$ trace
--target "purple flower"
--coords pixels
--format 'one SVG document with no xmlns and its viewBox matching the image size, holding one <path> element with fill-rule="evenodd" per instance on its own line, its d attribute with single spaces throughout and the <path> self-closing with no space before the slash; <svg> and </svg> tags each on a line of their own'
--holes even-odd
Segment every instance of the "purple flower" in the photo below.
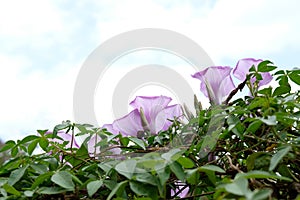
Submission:
<svg viewBox="0 0 300 200">
<path fill-rule="evenodd" d="M 172 99 L 170 97 L 162 96 L 153 96 L 149 97 L 143 96 L 137 96 L 130 104 L 134 109 L 130 113 L 123 117 L 114 121 L 108 130 L 115 134 L 121 133 L 122 135 L 133 136 L 137 136 L 138 132 L 144 132 L 145 130 L 150 131 L 151 134 L 156 134 L 160 131 L 167 130 L 172 123 L 168 119 L 172 120 L 176 117 L 181 119 L 182 113 L 181 106 L 177 104 L 168 106 Z"/>
<path fill-rule="evenodd" d="M 146 125 L 147 123 L 149 129 L 152 134 L 156 134 L 160 131 L 163 130 L 167 130 L 172 123 L 167 119 L 174 119 L 174 117 L 181 117 L 182 115 L 182 111 L 181 106 L 177 104 L 169 106 L 167 105 L 173 100 L 169 97 L 164 96 L 160 95 L 162 96 L 155 96 L 149 97 L 141 96 L 137 96 L 130 104 L 133 108 L 137 109 L 141 109 L 144 111 L 144 115 L 146 119 Z"/>
<path fill-rule="evenodd" d="M 106 124 L 101 128 L 106 128 L 109 133 L 116 134 L 122 133 L 120 134 L 127 136 L 132 136 L 136 137 L 139 132 L 143 132 L 146 130 L 150 131 L 150 133 L 155 134 L 162 130 L 167 130 L 172 123 L 167 119 L 174 119 L 174 117 L 181 117 L 182 113 L 181 106 L 177 104 L 169 106 L 168 105 L 172 99 L 170 97 L 162 96 L 155 96 L 151 97 L 137 96 L 130 104 L 134 109 L 128 114 L 121 118 L 116 120 L 111 124 Z M 100 153 L 100 147 L 94 147 L 101 139 L 99 135 L 95 135 L 87 142 L 88 148 L 88 152 L 93 155 Z M 113 148 L 109 151 L 115 154 L 120 154 L 121 150 L 120 148 Z"/>
<path fill-rule="evenodd" d="M 246 79 L 247 74 L 248 74 L 250 69 L 253 65 L 256 67 L 257 67 L 259 63 L 263 61 L 264 60 L 258 59 L 258 60 L 251 58 L 246 58 L 239 60 L 234 70 L 233 71 L 233 75 L 240 80 L 243 81 Z M 261 73 L 262 76 L 262 80 L 259 81 L 259 87 L 268 84 L 272 79 L 272 78 L 271 74 L 267 72 L 265 72 Z M 251 80 L 252 85 L 255 81 L 256 79 L 254 76 Z"/>
<path fill-rule="evenodd" d="M 95 134 L 89 139 L 89 141 L 87 143 L 87 148 L 90 155 L 97 157 L 96 155 L 100 153 L 100 146 L 94 146 L 101 141 L 101 137 L 99 135 Z M 107 131 L 114 134 L 118 134 L 118 131 L 113 128 L 112 124 L 104 124 L 102 127 L 102 129 L 107 129 Z M 120 154 L 121 150 L 120 148 L 111 148 L 109 151 L 114 154 Z"/>
<path fill-rule="evenodd" d="M 62 144 L 66 141 L 68 141 L 68 142 L 65 147 L 66 148 L 71 148 L 72 135 L 69 134 L 64 132 L 65 131 L 58 131 L 56 135 L 62 139 L 54 138 L 49 138 L 50 141 L 56 142 L 60 144 Z M 79 149 L 80 147 L 77 143 L 74 137 L 73 140 L 72 148 L 76 148 Z M 62 163 L 63 159 L 63 154 L 60 154 L 59 157 L 59 158 Z M 52 155 L 53 153 L 53 152 L 52 150 L 47 154 Z M 65 163 L 71 167 L 73 166 L 68 162 Z M 47 132 L 45 133 L 47 134 L 51 134 L 53 133 L 49 131 Z"/>
<path fill-rule="evenodd" d="M 175 190 L 173 188 L 171 191 L 171 197 L 172 197 L 181 190 L 182 190 L 177 196 L 179 196 L 181 198 L 187 197 L 187 195 L 189 191 L 189 187 L 185 187 L 183 190 L 181 189 L 185 186 L 181 181 L 177 181 L 176 183 L 176 187 L 177 186 Z"/>
<path fill-rule="evenodd" d="M 68 141 L 68 142 L 65 147 L 67 148 L 71 148 L 72 135 L 69 134 L 64 132 L 65 131 L 58 131 L 56 135 L 62 139 L 54 138 L 49 138 L 50 141 L 56 142 L 60 144 L 63 144 L 64 141 Z M 72 148 L 78 148 L 80 147 L 77 143 L 75 139 L 75 136 L 73 139 L 73 143 Z M 49 131 L 45 134 L 50 134 L 53 133 Z"/>
<path fill-rule="evenodd" d="M 96 134 L 92 136 L 87 143 L 87 147 L 88 151 L 91 156 L 98 157 L 97 155 L 100 153 L 100 146 L 94 146 L 101 141 L 101 137 L 98 135 Z M 110 148 L 109 146 L 109 149 L 106 149 L 102 150 L 102 152 L 107 150 L 108 151 L 110 152 L 106 152 L 103 154 L 106 155 L 110 153 L 115 154 L 120 154 L 121 150 L 120 148 Z"/>
<path fill-rule="evenodd" d="M 231 77 L 230 73 L 232 69 L 230 67 L 226 66 L 211 66 L 202 71 L 195 73 L 192 77 L 200 80 L 201 81 L 200 88 L 201 92 L 207 97 L 209 97 L 211 103 L 218 105 L 222 103 L 223 98 L 227 96 L 235 87 Z"/>
<path fill-rule="evenodd" d="M 114 133 L 119 133 L 119 131 L 122 135 L 131 136 L 137 136 L 137 133 L 144 130 L 142 124 L 141 117 L 140 113 L 138 109 L 134 109 L 134 110 L 130 112 L 130 113 L 123 117 L 114 121 L 112 125 L 112 126 Z"/>
</svg>

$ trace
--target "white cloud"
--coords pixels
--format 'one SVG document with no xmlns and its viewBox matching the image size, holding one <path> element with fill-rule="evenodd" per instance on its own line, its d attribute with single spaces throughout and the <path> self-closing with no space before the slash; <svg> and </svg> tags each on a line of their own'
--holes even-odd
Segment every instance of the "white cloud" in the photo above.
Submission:
<svg viewBox="0 0 300 200">
<path fill-rule="evenodd" d="M 39 71 L 29 73 L 25 76 L 20 73 L 25 66 L 30 62 L 26 60 L 27 59 L 8 56 L 0 56 L 0 63 L 10 67 L 5 68 L 1 68 L 1 77 L 0 81 L 1 89 L 1 101 L 0 108 L 2 115 L 0 115 L 0 135 L 8 140 L 25 134 L 33 133 L 37 129 L 52 129 L 54 125 L 58 124 L 63 120 L 72 119 L 72 94 L 76 76 L 78 72 L 78 67 L 71 69 L 67 66 L 72 63 L 59 63 L 59 65 L 66 68 L 63 73 L 57 73 L 55 77 L 50 79 L 48 78 L 47 74 Z"/>
<path fill-rule="evenodd" d="M 205 26 L 207 28 L 205 32 L 207 40 L 205 46 L 207 46 L 210 52 L 214 54 L 218 57 L 242 57 L 246 55 L 250 55 L 255 54 L 255 56 L 262 54 L 266 54 L 279 51 L 292 40 L 294 42 L 300 42 L 298 38 L 300 28 L 295 26 L 296 24 L 295 18 L 299 20 L 300 16 L 298 12 L 292 12 L 291 9 L 293 10 L 300 5 L 299 1 L 289 1 L 289 3 L 281 1 L 272 1 L 268 0 L 262 1 L 256 0 L 252 1 L 224 0 L 220 0 L 216 5 L 207 18 Z"/>
<path fill-rule="evenodd" d="M 20 37 L 29 36 L 35 36 L 46 33 L 50 31 L 55 31 L 59 32 L 63 29 L 63 25 L 61 20 L 62 14 L 51 1 L 28 0 L 24 1 L 13 0 L 9 1 L 1 1 L 0 12 L 0 31 L 2 35 L 16 36 Z"/>
<path fill-rule="evenodd" d="M 264 0 L 243 1 L 235 0 L 218 0 L 213 7 L 206 3 L 195 8 L 192 3 L 179 3 L 164 7 L 156 1 L 119 1 L 108 5 L 112 7 L 109 11 L 110 18 L 102 19 L 101 13 L 97 13 L 98 23 L 98 31 L 101 37 L 98 42 L 103 42 L 104 40 L 123 32 L 139 28 L 146 28 L 150 27 L 170 29 L 184 34 L 197 42 L 213 57 L 216 62 L 220 62 L 223 58 L 237 58 L 251 55 L 258 56 L 262 54 L 266 55 L 269 53 L 280 51 L 286 44 L 300 43 L 299 35 L 300 27 L 297 25 L 300 18 L 300 14 L 297 10 L 300 5 L 299 1 L 293 0 L 286 2 L 282 1 Z"/>
</svg>

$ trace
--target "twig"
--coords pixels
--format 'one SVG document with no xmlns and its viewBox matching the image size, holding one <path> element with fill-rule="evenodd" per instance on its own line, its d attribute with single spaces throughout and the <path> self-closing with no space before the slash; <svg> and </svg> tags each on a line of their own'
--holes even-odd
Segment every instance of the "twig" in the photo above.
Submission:
<svg viewBox="0 0 300 200">
<path fill-rule="evenodd" d="M 226 155 L 227 158 L 229 162 L 231 168 L 234 169 L 240 173 L 245 173 L 237 167 L 238 166 L 233 165 L 232 161 L 229 155 Z"/>
</svg>

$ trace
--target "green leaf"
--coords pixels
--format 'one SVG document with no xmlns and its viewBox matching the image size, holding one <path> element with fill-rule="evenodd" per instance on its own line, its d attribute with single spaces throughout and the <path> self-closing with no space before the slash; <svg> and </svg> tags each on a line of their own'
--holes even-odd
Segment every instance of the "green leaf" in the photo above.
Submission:
<svg viewBox="0 0 300 200">
<path fill-rule="evenodd" d="M 109 142 L 114 139 L 118 137 L 118 135 L 111 135 L 107 137 L 107 142 Z"/>
<path fill-rule="evenodd" d="M 39 142 L 39 139 L 35 139 L 37 140 L 33 140 L 28 146 L 28 154 L 31 155 L 32 155 L 32 154 L 36 147 L 38 142 Z"/>
<path fill-rule="evenodd" d="M 50 157 L 44 160 L 48 163 L 48 165 L 49 169 L 53 171 L 57 170 L 59 163 L 59 162 L 56 158 L 52 157 Z"/>
<path fill-rule="evenodd" d="M 256 118 L 258 119 L 264 123 L 270 126 L 275 125 L 277 125 L 276 118 L 276 116 L 274 115 L 270 116 L 268 116 L 267 119 L 263 118 Z"/>
<path fill-rule="evenodd" d="M 63 189 L 59 187 L 42 187 L 38 189 L 37 192 L 37 193 L 42 194 L 46 194 L 50 195 L 63 193 L 68 191 L 67 189 Z"/>
<path fill-rule="evenodd" d="M 4 197 L 0 197 L 0 200 L 6 200 L 7 194 L 7 193 L 4 188 L 1 187 L 0 190 L 0 194 Z"/>
<path fill-rule="evenodd" d="M 28 136 L 27 136 L 21 140 L 20 144 L 24 144 L 30 141 L 35 140 L 38 138 L 41 138 L 38 136 L 34 135 L 30 135 Z"/>
<path fill-rule="evenodd" d="M 156 171 L 159 179 L 160 181 L 161 186 L 164 186 L 165 182 L 166 183 L 170 176 L 170 171 L 169 167 L 163 167 L 165 168 L 160 168 Z"/>
<path fill-rule="evenodd" d="M 288 79 L 289 78 L 285 75 L 283 76 L 281 76 L 279 81 L 279 85 L 282 86 L 289 86 Z"/>
<path fill-rule="evenodd" d="M 125 188 L 128 183 L 127 179 L 126 181 L 121 182 L 116 185 L 112 190 L 108 197 L 107 196 L 107 200 L 110 200 L 114 195 L 121 196 L 124 191 Z"/>
<path fill-rule="evenodd" d="M 291 146 L 286 146 L 286 147 L 280 150 L 274 155 L 272 157 L 270 163 L 269 171 L 271 171 L 275 169 L 278 164 L 287 153 L 291 150 Z"/>
<path fill-rule="evenodd" d="M 48 129 L 44 130 L 37 130 L 38 133 L 42 136 L 43 136 L 47 133 Z"/>
<path fill-rule="evenodd" d="M 239 173 L 235 176 L 235 180 L 236 179 L 243 177 L 248 179 L 251 178 L 263 178 L 261 179 L 269 178 L 281 180 L 292 181 L 292 179 L 286 177 L 275 175 L 265 171 L 257 170 L 252 170 L 252 171 L 245 173 Z"/>
<path fill-rule="evenodd" d="M 11 140 L 10 140 L 6 142 L 4 146 L 0 149 L 0 152 L 2 152 L 6 151 L 10 149 L 16 145 L 15 141 Z"/>
<path fill-rule="evenodd" d="M 225 173 L 225 171 L 221 168 L 217 166 L 213 165 L 205 165 L 200 167 L 199 166 L 199 171 L 201 171 L 205 172 L 206 170 L 213 171 L 221 173 Z"/>
<path fill-rule="evenodd" d="M 260 72 L 269 72 L 277 68 L 276 66 L 272 66 L 267 64 L 273 64 L 273 63 L 267 60 L 260 62 L 257 67 L 259 73 Z"/>
<path fill-rule="evenodd" d="M 111 162 L 105 162 L 98 164 L 98 165 L 104 172 L 109 173 L 113 167 L 113 163 Z"/>
<path fill-rule="evenodd" d="M 256 98 L 254 98 L 254 99 L 250 104 L 248 107 L 249 110 L 252 110 L 258 107 L 267 107 L 269 104 L 267 99 L 266 98 L 258 97 Z"/>
<path fill-rule="evenodd" d="M 157 178 L 149 173 L 145 172 L 146 173 L 139 173 L 135 176 L 135 180 L 140 182 L 143 183 L 149 184 L 155 186 L 157 186 L 157 182 L 158 182 Z"/>
<path fill-rule="evenodd" d="M 47 166 L 42 164 L 32 164 L 30 165 L 32 169 L 34 169 L 37 173 L 42 174 L 46 173 L 48 170 Z"/>
<path fill-rule="evenodd" d="M 179 180 L 184 181 L 185 177 L 185 174 L 182 167 L 179 163 L 175 161 L 176 162 L 174 162 L 169 165 L 171 170 L 176 176 Z"/>
<path fill-rule="evenodd" d="M 74 184 L 72 180 L 72 177 L 70 173 L 66 171 L 58 171 L 60 172 L 56 172 L 51 178 L 51 181 L 64 188 L 74 190 L 75 185 Z"/>
<path fill-rule="evenodd" d="M 68 121 L 66 122 L 62 122 L 64 123 L 55 126 L 53 132 L 53 136 L 56 137 L 57 136 L 57 132 L 59 131 L 67 128 L 70 127 L 70 123 Z"/>
<path fill-rule="evenodd" d="M 240 178 L 235 180 L 233 181 L 235 182 L 228 184 L 226 184 L 225 187 L 226 191 L 232 194 L 238 195 L 241 196 L 246 195 L 249 190 L 248 187 L 248 180 L 244 178 Z"/>
<path fill-rule="evenodd" d="M 261 120 L 256 120 L 254 121 L 250 124 L 249 125 L 247 129 L 247 132 L 255 133 L 261 126 L 262 122 Z"/>
<path fill-rule="evenodd" d="M 194 162 L 189 158 L 185 157 L 181 157 L 176 161 L 183 166 L 183 167 L 187 169 L 192 168 L 195 166 Z"/>
<path fill-rule="evenodd" d="M 18 155 L 19 150 L 17 145 L 15 146 L 11 149 L 11 155 L 12 157 L 16 157 L 17 153 Z"/>
<path fill-rule="evenodd" d="M 131 160 L 126 160 L 121 162 L 118 164 L 117 164 L 115 168 L 118 173 L 123 175 L 124 176 L 129 179 L 131 179 L 135 170 L 137 162 L 136 160 L 130 159 Z"/>
<path fill-rule="evenodd" d="M 285 74 L 284 70 L 280 70 L 278 71 L 273 75 L 278 75 Z"/>
<path fill-rule="evenodd" d="M 45 151 L 47 151 L 47 148 L 49 144 L 49 142 L 47 138 L 42 137 L 42 138 L 39 139 L 39 144 L 41 148 Z"/>
<path fill-rule="evenodd" d="M 32 190 L 37 188 L 40 184 L 47 180 L 49 180 L 49 178 L 54 174 L 52 173 L 54 172 L 51 171 L 47 172 L 38 176 L 34 181 L 32 185 L 31 184 L 31 188 Z"/>
<path fill-rule="evenodd" d="M 252 198 L 254 200 L 259 200 L 270 199 L 272 192 L 272 190 L 270 189 L 261 189 L 259 190 L 255 190 L 253 195 Z"/>
<path fill-rule="evenodd" d="M 272 87 L 267 87 L 269 88 L 265 88 L 258 91 L 259 94 L 263 94 L 267 96 L 271 96 L 272 92 Z"/>
<path fill-rule="evenodd" d="M 278 87 L 274 90 L 273 94 L 274 98 L 276 96 L 284 95 L 282 94 L 287 94 L 291 91 L 291 87 L 288 85 L 283 85 Z"/>
<path fill-rule="evenodd" d="M 196 185 L 199 181 L 200 175 L 198 171 L 198 168 L 189 170 L 185 171 L 187 172 L 187 177 L 186 175 L 187 182 L 193 185 Z"/>
<path fill-rule="evenodd" d="M 12 186 L 22 178 L 25 172 L 28 167 L 29 166 L 26 166 L 15 170 L 12 172 L 11 173 L 8 180 L 8 184 Z"/>
<path fill-rule="evenodd" d="M 161 157 L 168 161 L 173 161 L 178 159 L 182 151 L 180 149 L 176 148 L 174 148 L 167 152 L 162 154 Z"/>
<path fill-rule="evenodd" d="M 289 74 L 288 75 L 291 80 L 298 85 L 300 85 L 300 77 L 299 70 L 295 71 L 294 71 Z"/>
<path fill-rule="evenodd" d="M 87 184 L 87 187 L 88 195 L 91 197 L 94 195 L 103 184 L 103 181 L 101 180 L 98 180 L 90 182 Z"/>
<path fill-rule="evenodd" d="M 156 188 L 150 185 L 141 183 L 135 181 L 131 181 L 129 182 L 130 188 L 130 189 L 138 195 L 140 196 L 144 195 L 142 196 L 148 196 L 152 197 L 152 199 L 157 199 L 157 190 L 154 189 Z M 156 195 L 156 198 L 155 197 Z"/>
<path fill-rule="evenodd" d="M 228 126 L 229 124 L 228 131 L 231 131 L 239 137 L 242 138 L 243 136 L 244 131 L 244 127 L 242 125 L 240 121 L 237 117 L 233 115 L 229 115 L 227 120 Z"/>
<path fill-rule="evenodd" d="M 82 163 L 83 162 L 85 162 L 82 160 L 89 158 L 89 154 L 85 144 L 82 144 L 78 150 L 77 150 L 75 155 L 77 156 L 66 156 L 66 160 L 73 166 L 76 166 Z"/>
<path fill-rule="evenodd" d="M 71 173 L 72 179 L 74 182 L 80 184 L 78 185 L 83 185 L 82 181 L 76 176 L 72 174 Z"/>
<path fill-rule="evenodd" d="M 7 179 L 9 178 L 0 177 L 0 189 L 6 182 L 7 184 Z"/>
<path fill-rule="evenodd" d="M 4 188 L 6 192 L 14 195 L 19 196 L 22 194 L 12 186 L 8 184 L 5 184 L 1 187 L 3 187 L 3 190 Z"/>
<path fill-rule="evenodd" d="M 128 137 L 120 137 L 120 142 L 122 145 L 123 146 L 127 146 L 128 145 L 130 140 L 129 139 Z"/>
<path fill-rule="evenodd" d="M 129 137 L 128 139 L 144 150 L 146 150 L 145 144 L 143 140 L 133 137 Z"/>
<path fill-rule="evenodd" d="M 296 180 L 298 183 L 299 181 L 295 175 L 294 175 L 286 164 L 283 163 L 279 165 L 277 169 L 278 172 L 283 176 Z"/>
<path fill-rule="evenodd" d="M 33 197 L 34 191 L 30 191 L 26 190 L 24 193 L 25 196 L 28 197 Z"/>
<path fill-rule="evenodd" d="M 254 169 L 256 159 L 261 156 L 264 155 L 268 154 L 265 152 L 255 152 L 248 156 L 246 162 L 248 172 L 249 171 Z"/>
<path fill-rule="evenodd" d="M 255 65 L 252 65 L 249 70 L 249 72 L 255 72 L 256 70 Z"/>
</svg>

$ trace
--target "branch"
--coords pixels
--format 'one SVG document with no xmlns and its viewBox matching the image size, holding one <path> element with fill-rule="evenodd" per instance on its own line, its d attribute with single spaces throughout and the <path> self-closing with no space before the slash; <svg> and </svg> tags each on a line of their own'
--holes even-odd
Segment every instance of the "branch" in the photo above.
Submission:
<svg viewBox="0 0 300 200">
<path fill-rule="evenodd" d="M 229 162 L 231 168 L 234 169 L 240 173 L 245 173 L 237 167 L 238 166 L 233 165 L 232 161 L 229 155 L 226 155 L 227 158 Z"/>
</svg>

